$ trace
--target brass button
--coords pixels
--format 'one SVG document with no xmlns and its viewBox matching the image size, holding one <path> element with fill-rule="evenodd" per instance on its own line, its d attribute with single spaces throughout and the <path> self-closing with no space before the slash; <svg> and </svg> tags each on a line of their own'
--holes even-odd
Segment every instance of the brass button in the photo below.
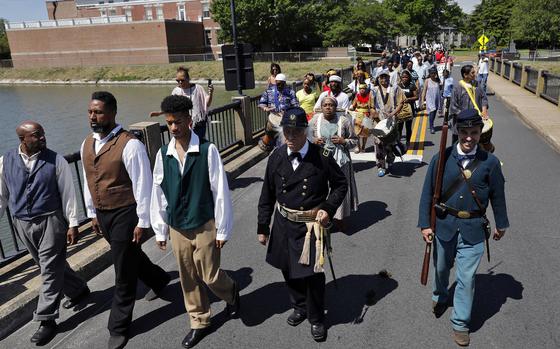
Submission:
<svg viewBox="0 0 560 349">
<path fill-rule="evenodd" d="M 462 194 L 459 198 L 462 199 L 463 199 L 463 198 Z"/>
<path fill-rule="evenodd" d="M 284 183 L 281 185 L 284 187 L 287 185 Z"/>
<path fill-rule="evenodd" d="M 302 192 L 302 196 L 305 196 L 307 194 L 304 192 Z"/>
<path fill-rule="evenodd" d="M 307 189 L 307 186 L 305 185 L 304 184 L 303 189 Z"/>
<path fill-rule="evenodd" d="M 304 208 L 305 207 L 300 207 L 300 211 L 301 209 L 303 212 Z"/>
<path fill-rule="evenodd" d="M 286 193 L 286 190 L 281 191 L 284 193 Z"/>
<path fill-rule="evenodd" d="M 306 178 L 305 177 L 304 182 L 307 182 L 309 180 Z"/>
</svg>

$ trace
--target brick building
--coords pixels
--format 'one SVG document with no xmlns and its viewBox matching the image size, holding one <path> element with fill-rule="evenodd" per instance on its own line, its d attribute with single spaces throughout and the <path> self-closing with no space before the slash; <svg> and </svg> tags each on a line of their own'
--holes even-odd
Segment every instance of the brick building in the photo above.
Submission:
<svg viewBox="0 0 560 349">
<path fill-rule="evenodd" d="M 152 64 L 176 62 L 191 58 L 184 55 L 196 55 L 208 54 L 211 58 L 218 57 L 221 49 L 217 41 L 217 33 L 219 26 L 210 18 L 209 0 L 55 0 L 48 0 L 46 4 L 49 20 L 34 21 L 17 23 L 10 22 L 5 24 L 14 67 L 18 68 L 35 67 L 76 66 L 124 64 Z"/>
<path fill-rule="evenodd" d="M 184 21 L 199 22 L 203 24 L 205 45 L 209 47 L 217 55 L 220 51 L 221 44 L 217 40 L 220 27 L 210 16 L 210 4 L 211 0 L 57 0 L 48 0 L 46 3 L 48 15 L 50 20 L 95 17 L 125 16 L 129 21 L 148 21 L 170 19 Z"/>
</svg>

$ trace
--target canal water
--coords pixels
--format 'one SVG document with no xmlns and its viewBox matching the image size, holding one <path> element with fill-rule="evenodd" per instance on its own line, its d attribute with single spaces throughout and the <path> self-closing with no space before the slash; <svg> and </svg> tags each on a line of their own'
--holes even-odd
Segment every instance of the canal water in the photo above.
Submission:
<svg viewBox="0 0 560 349">
<path fill-rule="evenodd" d="M 75 86 L 63 85 L 0 85 L 0 155 L 20 144 L 14 129 L 23 121 L 29 119 L 39 122 L 45 129 L 48 147 L 63 155 L 78 151 L 83 140 L 91 132 L 89 125 L 87 114 L 88 105 L 92 92 L 99 90 L 105 90 L 114 94 L 117 100 L 118 107 L 117 122 L 121 124 L 126 128 L 131 124 L 147 120 L 164 122 L 163 117 L 153 118 L 148 117 L 149 112 L 158 110 L 162 99 L 171 93 L 174 85 L 137 85 L 133 86 L 125 85 L 79 85 Z M 0 241 L 6 254 L 10 255 L 14 248 L 6 215 L 0 219 Z M 227 92 L 222 85 L 216 85 L 211 109 L 231 102 L 231 97 L 237 95 L 236 91 Z M 246 95 L 255 96 L 262 92 L 265 86 L 259 86 L 254 90 L 243 91 Z M 80 207 L 80 214 L 83 218 L 83 213 Z"/>
</svg>

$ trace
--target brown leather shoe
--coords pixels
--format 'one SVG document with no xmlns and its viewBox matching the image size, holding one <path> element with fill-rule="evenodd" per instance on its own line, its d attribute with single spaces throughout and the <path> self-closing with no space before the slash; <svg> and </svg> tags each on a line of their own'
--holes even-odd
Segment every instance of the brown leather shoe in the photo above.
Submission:
<svg viewBox="0 0 560 349">
<path fill-rule="evenodd" d="M 436 318 L 440 318 L 445 312 L 448 307 L 447 303 L 441 303 L 434 301 L 432 301 L 432 311 L 434 314 Z"/>
<path fill-rule="evenodd" d="M 457 345 L 462 346 L 469 346 L 470 342 L 469 332 L 467 331 L 459 331 L 454 329 L 454 340 Z"/>
</svg>

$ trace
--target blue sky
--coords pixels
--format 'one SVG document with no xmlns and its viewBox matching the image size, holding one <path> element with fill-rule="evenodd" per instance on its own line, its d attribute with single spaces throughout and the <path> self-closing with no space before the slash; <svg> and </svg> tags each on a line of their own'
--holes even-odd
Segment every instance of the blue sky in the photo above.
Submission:
<svg viewBox="0 0 560 349">
<path fill-rule="evenodd" d="M 48 18 L 45 4 L 45 0 L 0 0 L 0 18 L 5 18 L 11 21 L 20 21 L 31 20 L 46 19 Z M 467 12 L 471 12 L 476 4 L 480 3 L 480 0 L 458 0 L 459 5 Z"/>
</svg>

